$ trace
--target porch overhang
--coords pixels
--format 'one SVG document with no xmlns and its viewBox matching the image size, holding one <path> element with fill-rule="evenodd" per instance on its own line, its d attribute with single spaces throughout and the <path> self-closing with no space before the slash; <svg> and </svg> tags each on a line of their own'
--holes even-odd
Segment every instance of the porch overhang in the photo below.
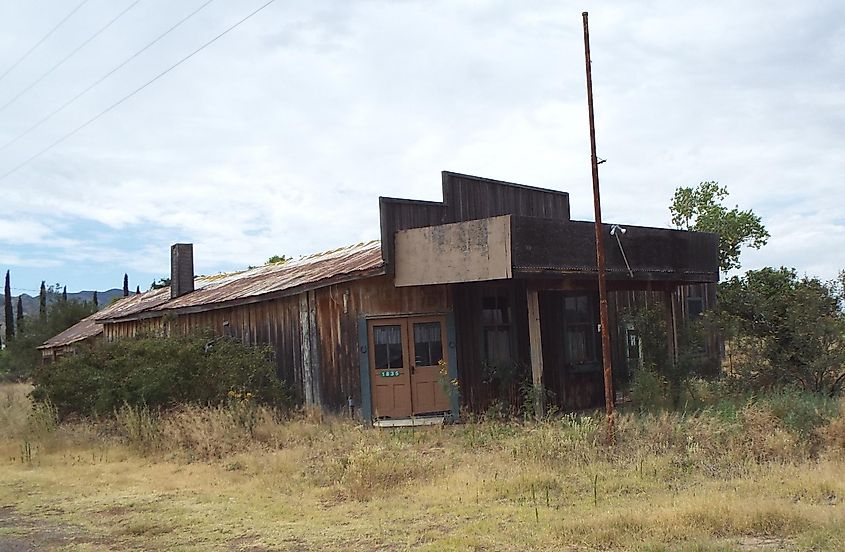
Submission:
<svg viewBox="0 0 845 552">
<path fill-rule="evenodd" d="M 503 216 L 403 230 L 396 233 L 396 286 L 405 286 L 451 283 L 517 278 L 541 278 L 574 281 L 595 279 L 597 274 L 594 222 L 566 221 L 511 215 Z M 604 224 L 607 280 L 617 289 L 655 284 L 687 284 L 717 282 L 719 278 L 718 257 L 718 235 L 688 231 L 626 225 L 624 233 L 610 234 L 612 224 Z"/>
</svg>

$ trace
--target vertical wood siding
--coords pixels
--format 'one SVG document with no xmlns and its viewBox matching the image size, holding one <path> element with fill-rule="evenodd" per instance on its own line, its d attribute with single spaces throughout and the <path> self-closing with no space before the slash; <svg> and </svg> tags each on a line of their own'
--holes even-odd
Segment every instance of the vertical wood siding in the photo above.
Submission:
<svg viewBox="0 0 845 552">
<path fill-rule="evenodd" d="M 318 334 L 321 345 L 322 396 L 324 404 L 331 408 L 342 408 L 347 402 L 348 397 L 352 397 L 355 404 L 361 405 L 358 320 L 363 317 L 417 314 L 446 313 L 452 309 L 448 287 L 443 285 L 397 288 L 392 285 L 392 279 L 386 275 L 320 289 L 315 292 L 317 309 Z"/>
</svg>

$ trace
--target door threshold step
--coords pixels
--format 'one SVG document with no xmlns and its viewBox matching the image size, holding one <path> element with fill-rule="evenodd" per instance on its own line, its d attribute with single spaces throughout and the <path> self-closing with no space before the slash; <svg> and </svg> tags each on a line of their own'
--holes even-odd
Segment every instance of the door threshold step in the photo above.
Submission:
<svg viewBox="0 0 845 552">
<path fill-rule="evenodd" d="M 425 416 L 417 417 L 390 419 L 382 419 L 373 421 L 373 426 L 381 428 L 400 427 L 413 427 L 420 426 L 443 425 L 447 420 L 447 415 L 443 415 Z"/>
</svg>

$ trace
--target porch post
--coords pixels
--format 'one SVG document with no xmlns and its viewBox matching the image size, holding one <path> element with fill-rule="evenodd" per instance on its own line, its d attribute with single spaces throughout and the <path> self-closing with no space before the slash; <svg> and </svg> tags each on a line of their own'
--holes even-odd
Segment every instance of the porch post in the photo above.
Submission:
<svg viewBox="0 0 845 552">
<path fill-rule="evenodd" d="M 670 286 L 664 293 L 664 298 L 666 311 L 667 331 L 667 343 L 669 359 L 673 366 L 677 363 L 678 347 L 677 325 L 676 318 L 676 303 L 675 292 L 678 286 Z"/>
<path fill-rule="evenodd" d="M 542 345 L 540 322 L 539 297 L 538 289 L 530 285 L 527 290 L 528 327 L 529 331 L 530 356 L 535 405 L 535 415 L 538 419 L 542 417 L 545 410 L 545 395 L 543 381 L 543 368 Z"/>
</svg>

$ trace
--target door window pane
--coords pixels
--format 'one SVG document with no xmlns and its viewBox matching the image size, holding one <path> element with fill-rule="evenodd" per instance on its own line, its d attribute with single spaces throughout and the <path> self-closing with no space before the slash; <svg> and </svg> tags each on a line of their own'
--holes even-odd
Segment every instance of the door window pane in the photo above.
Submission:
<svg viewBox="0 0 845 552">
<path fill-rule="evenodd" d="M 441 326 L 440 322 L 431 322 L 427 323 L 417 323 L 413 324 L 414 330 L 414 350 L 416 358 L 415 362 L 417 366 L 430 366 L 437 365 L 442 358 L 442 347 Z"/>
<path fill-rule="evenodd" d="M 376 369 L 403 368 L 402 339 L 401 325 L 392 325 L 390 326 L 373 326 L 373 336 L 375 351 L 375 359 Z"/>
</svg>

